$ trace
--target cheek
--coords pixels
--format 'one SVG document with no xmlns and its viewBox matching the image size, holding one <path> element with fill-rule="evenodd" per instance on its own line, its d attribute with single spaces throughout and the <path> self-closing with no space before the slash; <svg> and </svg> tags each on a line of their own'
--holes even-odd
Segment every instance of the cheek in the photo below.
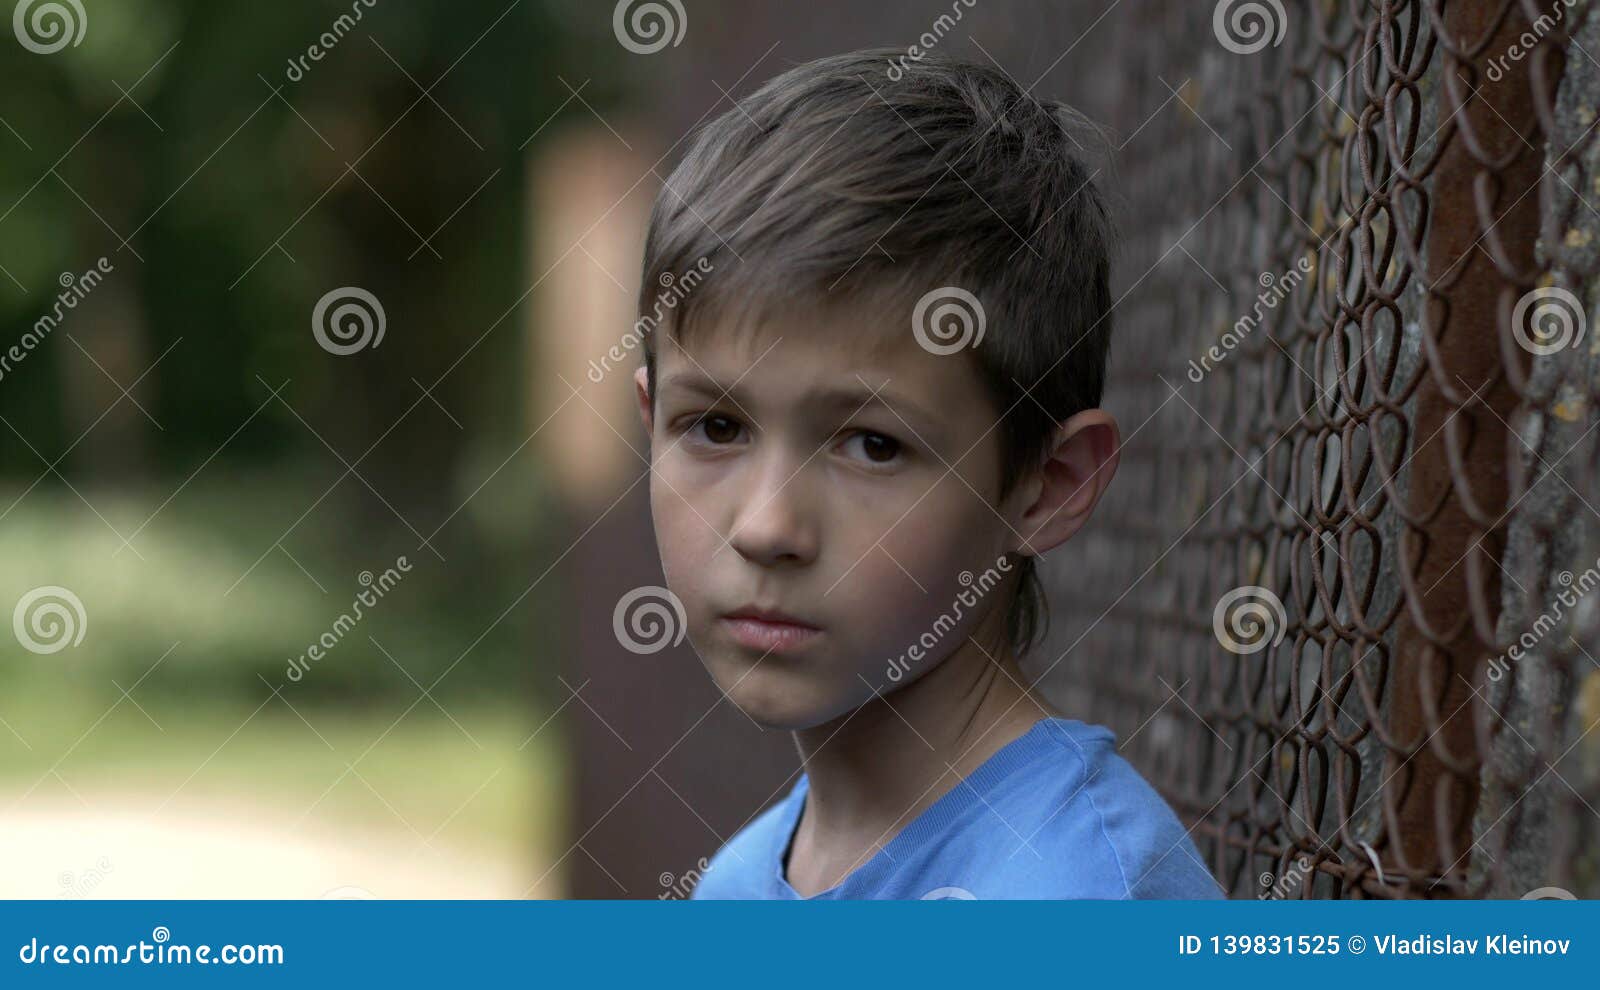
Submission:
<svg viewBox="0 0 1600 990">
<path fill-rule="evenodd" d="M 684 584 L 702 571 L 704 565 L 720 542 L 687 501 L 682 488 L 669 477 L 653 473 L 650 493 L 652 517 L 663 569 L 670 587 L 681 596 L 691 590 Z"/>
<path fill-rule="evenodd" d="M 684 606 L 690 635 L 698 643 L 708 624 L 714 620 L 717 605 L 728 605 L 713 578 L 719 567 L 727 567 L 726 557 L 734 553 L 707 521 L 717 518 L 715 505 L 708 491 L 696 489 L 684 479 L 663 472 L 651 476 L 652 515 L 665 584 Z"/>
<path fill-rule="evenodd" d="M 957 477 L 945 479 L 907 514 L 904 504 L 882 519 L 875 516 L 856 530 L 849 547 L 841 547 L 845 567 L 860 557 L 860 563 L 829 597 L 842 596 L 864 620 L 857 628 L 870 630 L 876 650 L 895 657 L 928 631 L 937 617 L 949 611 L 962 588 L 961 573 L 973 576 L 994 564 L 1006 534 L 1005 525 Z M 957 640 L 947 638 L 945 645 L 952 647 Z M 882 537 L 880 545 L 867 552 Z"/>
<path fill-rule="evenodd" d="M 882 547 L 892 559 L 883 562 L 898 573 L 902 567 L 932 596 L 955 587 L 959 572 L 992 564 L 1008 532 L 1000 516 L 958 478 L 951 476 L 943 479 L 907 513 L 903 506 L 899 511 L 904 517 L 882 540 Z M 910 582 L 902 572 L 902 581 Z"/>
</svg>

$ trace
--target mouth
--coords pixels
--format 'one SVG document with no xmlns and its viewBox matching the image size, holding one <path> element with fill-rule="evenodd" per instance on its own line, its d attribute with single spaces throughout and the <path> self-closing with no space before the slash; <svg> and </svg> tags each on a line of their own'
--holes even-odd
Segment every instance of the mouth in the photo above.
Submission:
<svg viewBox="0 0 1600 990">
<path fill-rule="evenodd" d="M 772 609 L 746 606 L 724 614 L 719 621 L 733 639 L 742 645 L 767 652 L 782 652 L 799 649 L 821 635 L 821 629 L 803 620 Z"/>
</svg>

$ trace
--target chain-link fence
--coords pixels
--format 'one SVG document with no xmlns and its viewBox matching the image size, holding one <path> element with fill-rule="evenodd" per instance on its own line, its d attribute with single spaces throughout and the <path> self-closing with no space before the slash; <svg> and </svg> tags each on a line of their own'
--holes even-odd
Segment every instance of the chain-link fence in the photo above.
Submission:
<svg viewBox="0 0 1600 990">
<path fill-rule="evenodd" d="M 1548 888 L 1595 897 L 1594 833 L 1600 804 L 1600 648 L 1595 604 L 1596 341 L 1583 316 L 1594 304 L 1600 178 L 1594 142 L 1600 25 L 1589 3 L 1563 0 L 1330 0 L 1226 2 L 1135 4 L 1112 12 L 1114 41 L 1078 55 L 1112 92 L 1129 211 L 1111 394 L 1128 438 L 1115 498 L 1096 528 L 1048 575 L 1058 622 L 1036 662 L 1055 698 L 1117 728 L 1122 747 L 1186 818 L 1218 878 L 1234 897 L 1519 897 Z"/>
</svg>

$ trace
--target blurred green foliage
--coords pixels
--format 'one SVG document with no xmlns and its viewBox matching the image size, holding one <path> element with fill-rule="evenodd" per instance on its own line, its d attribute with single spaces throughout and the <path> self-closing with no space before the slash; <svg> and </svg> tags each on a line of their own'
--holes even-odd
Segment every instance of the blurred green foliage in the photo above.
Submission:
<svg viewBox="0 0 1600 990">
<path fill-rule="evenodd" d="M 554 501 L 528 436 L 528 297 L 526 161 L 565 115 L 589 113 L 566 88 L 600 76 L 584 93 L 590 104 L 607 108 L 626 91 L 607 20 L 540 3 L 378 2 L 301 72 L 289 68 L 353 9 L 349 1 L 286 4 L 181 0 L 85 1 L 89 21 L 81 45 L 38 56 L 0 35 L 0 351 L 20 340 L 55 303 L 62 273 L 81 273 L 105 256 L 114 271 L 0 382 L 0 604 L 43 584 L 70 587 L 85 602 L 90 633 L 81 648 L 41 658 L 0 636 L 0 699 L 31 678 L 70 676 L 113 696 L 173 650 L 139 690 L 182 697 L 259 697 L 354 601 L 360 571 L 380 572 L 405 553 L 414 569 L 293 691 L 324 699 L 409 698 L 451 668 L 439 692 L 507 695 L 532 682 L 539 633 L 562 613 L 553 580 L 526 594 L 570 537 L 553 529 Z M 317 299 L 340 286 L 361 286 L 382 301 L 388 326 L 381 346 L 343 357 L 319 348 L 310 327 Z"/>
</svg>

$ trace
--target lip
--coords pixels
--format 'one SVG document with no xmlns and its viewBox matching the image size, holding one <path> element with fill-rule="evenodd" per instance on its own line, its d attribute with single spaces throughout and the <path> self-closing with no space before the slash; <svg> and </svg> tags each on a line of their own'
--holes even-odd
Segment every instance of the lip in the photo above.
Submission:
<svg viewBox="0 0 1600 990">
<path fill-rule="evenodd" d="M 721 616 L 720 622 L 734 640 L 744 646 L 769 652 L 782 652 L 801 648 L 821 634 L 821 629 L 776 610 L 757 607 L 743 607 Z"/>
</svg>

